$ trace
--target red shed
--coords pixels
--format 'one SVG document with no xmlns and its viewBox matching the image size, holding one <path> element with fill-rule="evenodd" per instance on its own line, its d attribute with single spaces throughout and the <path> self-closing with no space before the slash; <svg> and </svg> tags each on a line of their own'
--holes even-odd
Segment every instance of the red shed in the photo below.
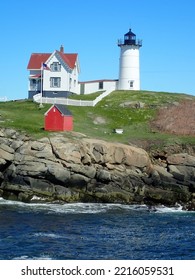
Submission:
<svg viewBox="0 0 195 280">
<path fill-rule="evenodd" d="M 69 131 L 73 130 L 73 118 L 72 114 L 66 107 L 66 106 L 59 104 L 54 104 L 45 114 L 45 130 L 54 131 Z"/>
</svg>

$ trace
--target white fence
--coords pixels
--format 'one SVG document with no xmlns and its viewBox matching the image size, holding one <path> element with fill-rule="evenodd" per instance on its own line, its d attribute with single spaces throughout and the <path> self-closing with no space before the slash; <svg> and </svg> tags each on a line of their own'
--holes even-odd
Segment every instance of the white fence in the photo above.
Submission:
<svg viewBox="0 0 195 280">
<path fill-rule="evenodd" d="M 93 102 L 93 106 L 94 106 L 99 102 L 105 97 L 109 95 L 111 92 L 115 90 L 115 88 L 111 88 L 107 90 L 97 97 Z"/>
<path fill-rule="evenodd" d="M 55 98 L 43 97 L 41 99 L 41 94 L 34 95 L 33 98 L 34 102 L 48 104 L 59 104 L 75 106 L 91 106 L 93 107 L 105 97 L 111 93 L 111 92 L 115 90 L 115 88 L 110 88 L 112 89 L 107 90 L 98 96 L 95 100 L 91 101 L 83 100 L 77 100 L 66 98 L 59 98 L 53 97 Z"/>
</svg>

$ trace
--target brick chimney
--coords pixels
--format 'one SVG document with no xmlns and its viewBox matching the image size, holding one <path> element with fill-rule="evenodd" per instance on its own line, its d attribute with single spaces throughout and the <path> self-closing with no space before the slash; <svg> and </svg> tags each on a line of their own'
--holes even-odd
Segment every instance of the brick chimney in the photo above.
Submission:
<svg viewBox="0 0 195 280">
<path fill-rule="evenodd" d="M 60 47 L 60 52 L 64 53 L 64 48 L 62 44 Z"/>
</svg>

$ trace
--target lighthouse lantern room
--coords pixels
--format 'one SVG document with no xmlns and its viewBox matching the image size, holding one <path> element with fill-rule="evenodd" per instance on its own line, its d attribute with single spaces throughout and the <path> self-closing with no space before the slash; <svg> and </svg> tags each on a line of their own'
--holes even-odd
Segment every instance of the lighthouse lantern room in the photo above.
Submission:
<svg viewBox="0 0 195 280">
<path fill-rule="evenodd" d="M 129 28 L 129 32 L 124 35 L 124 40 L 118 40 L 118 46 L 119 46 L 121 50 L 120 55 L 119 72 L 119 76 L 118 89 L 121 90 L 140 90 L 140 73 L 139 54 L 139 50 L 142 45 L 142 41 L 140 40 L 136 40 L 136 35 Z"/>
</svg>

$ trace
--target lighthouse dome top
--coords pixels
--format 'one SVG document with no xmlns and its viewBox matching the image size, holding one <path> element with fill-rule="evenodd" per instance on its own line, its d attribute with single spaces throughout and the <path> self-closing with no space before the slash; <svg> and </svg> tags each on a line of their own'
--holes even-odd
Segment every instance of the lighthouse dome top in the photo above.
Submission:
<svg viewBox="0 0 195 280">
<path fill-rule="evenodd" d="M 132 45 L 136 44 L 136 36 L 131 30 L 130 28 L 129 31 L 129 32 L 124 35 L 124 44 L 132 44 Z"/>
<path fill-rule="evenodd" d="M 118 46 L 125 45 L 133 45 L 141 47 L 142 45 L 142 41 L 140 40 L 136 40 L 136 34 L 134 34 L 131 30 L 130 28 L 129 30 L 124 36 L 124 40 L 118 40 Z"/>
</svg>

